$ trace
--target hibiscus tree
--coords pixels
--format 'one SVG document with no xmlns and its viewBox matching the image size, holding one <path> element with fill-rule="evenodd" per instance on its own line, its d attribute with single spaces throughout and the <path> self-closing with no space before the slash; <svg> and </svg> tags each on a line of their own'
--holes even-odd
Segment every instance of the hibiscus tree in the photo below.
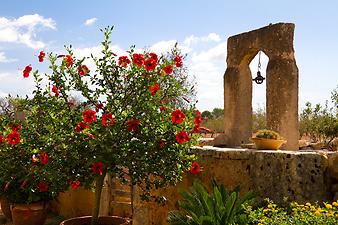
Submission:
<svg viewBox="0 0 338 225">
<path fill-rule="evenodd" d="M 64 143 L 73 152 L 67 155 L 68 164 L 64 165 L 70 173 L 68 182 L 71 187 L 90 186 L 95 182 L 96 200 L 93 216 L 92 224 L 96 224 L 99 210 L 99 204 L 104 178 L 108 174 L 123 181 L 128 181 L 132 184 L 138 184 L 142 191 L 141 197 L 146 200 L 154 199 L 160 201 L 159 197 L 152 194 L 153 189 L 174 184 L 182 179 L 184 172 L 191 171 L 196 174 L 197 169 L 191 170 L 192 164 L 196 168 L 195 157 L 191 151 L 191 146 L 196 142 L 195 130 L 200 124 L 200 116 L 191 100 L 187 99 L 192 87 L 187 84 L 187 74 L 183 64 L 183 58 L 177 48 L 163 55 L 158 55 L 153 52 L 136 52 L 133 47 L 122 55 L 115 54 L 111 48 L 110 36 L 113 29 L 109 27 L 104 30 L 105 39 L 102 43 L 102 50 L 103 56 L 99 58 L 93 56 L 84 58 L 76 58 L 76 54 L 71 48 L 67 48 L 67 54 L 61 55 L 47 54 L 51 63 L 52 73 L 46 76 L 57 89 L 51 97 L 55 98 L 64 99 L 64 103 L 69 105 L 69 92 L 80 93 L 81 104 L 70 107 L 73 113 L 69 123 L 74 128 L 69 134 L 69 141 Z M 87 68 L 88 60 L 93 60 L 97 68 Z M 28 75 L 30 71 L 25 69 L 24 75 Z M 11 140 L 16 141 L 14 133 Z M 43 160 L 49 160 L 42 155 Z M 42 184 L 40 189 L 44 190 Z"/>
</svg>

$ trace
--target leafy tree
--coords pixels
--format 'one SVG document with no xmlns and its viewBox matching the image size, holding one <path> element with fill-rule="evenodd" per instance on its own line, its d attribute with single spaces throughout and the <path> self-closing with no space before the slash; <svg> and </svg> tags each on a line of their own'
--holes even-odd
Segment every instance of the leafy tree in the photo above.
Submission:
<svg viewBox="0 0 338 225">
<path fill-rule="evenodd" d="M 214 108 L 212 112 L 213 118 L 216 119 L 217 119 L 224 116 L 224 109 L 218 108 Z"/>
<path fill-rule="evenodd" d="M 264 108 L 259 108 L 255 110 L 252 115 L 252 130 L 254 133 L 258 131 L 259 130 L 267 129 L 266 116 L 266 112 Z"/>
<path fill-rule="evenodd" d="M 310 137 L 313 142 L 321 141 L 325 142 L 327 148 L 333 149 L 332 142 L 338 135 L 338 112 L 337 108 L 338 104 L 338 98 L 337 87 L 332 93 L 331 97 L 334 107 L 332 108 L 328 108 L 328 102 L 326 102 L 325 106 L 318 104 L 314 106 L 309 102 L 306 103 L 306 107 L 302 111 L 300 115 L 300 133 L 301 137 L 306 136 Z"/>
<path fill-rule="evenodd" d="M 206 110 L 202 112 L 201 115 L 204 119 L 205 118 L 212 119 L 213 117 L 213 115 L 210 111 Z"/>
</svg>

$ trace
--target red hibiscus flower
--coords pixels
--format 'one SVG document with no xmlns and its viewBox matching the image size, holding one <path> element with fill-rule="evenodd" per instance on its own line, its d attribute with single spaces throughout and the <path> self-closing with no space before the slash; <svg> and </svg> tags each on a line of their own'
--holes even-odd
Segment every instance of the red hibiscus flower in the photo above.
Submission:
<svg viewBox="0 0 338 225">
<path fill-rule="evenodd" d="M 176 141 L 180 144 L 185 143 L 183 142 L 189 141 L 189 137 L 187 132 L 185 131 L 180 131 L 180 132 L 176 134 Z"/>
<path fill-rule="evenodd" d="M 182 67 L 183 66 L 183 62 L 181 56 L 177 55 L 176 55 L 174 59 L 176 63 L 176 67 Z"/>
<path fill-rule="evenodd" d="M 25 179 L 20 186 L 21 189 L 25 189 L 24 188 L 27 184 L 28 183 L 28 179 Z"/>
<path fill-rule="evenodd" d="M 31 65 L 27 65 L 23 71 L 23 76 L 24 78 L 28 78 L 30 73 L 32 70 L 32 66 Z"/>
<path fill-rule="evenodd" d="M 154 58 L 150 58 L 148 59 L 144 62 L 146 70 L 149 71 L 153 71 L 155 69 L 156 65 L 156 60 L 152 59 Z"/>
<path fill-rule="evenodd" d="M 89 72 L 89 70 L 87 66 L 85 65 L 80 65 L 82 66 L 78 67 L 78 74 L 79 72 L 80 76 L 84 76 L 88 74 Z"/>
<path fill-rule="evenodd" d="M 197 116 L 195 117 L 194 124 L 199 125 L 202 123 L 201 114 L 198 110 L 197 112 L 196 110 Z"/>
<path fill-rule="evenodd" d="M 168 75 L 172 73 L 173 72 L 173 68 L 172 65 L 169 65 L 165 67 L 164 66 L 163 71 L 166 72 L 164 73 Z"/>
<path fill-rule="evenodd" d="M 92 110 L 87 110 L 83 112 L 83 119 L 85 123 L 90 124 L 91 124 L 91 123 L 96 121 L 96 111 Z"/>
<path fill-rule="evenodd" d="M 154 59 L 156 63 L 158 61 L 158 57 L 157 54 L 153 53 L 149 53 L 149 58 L 153 59 L 153 61 Z"/>
<path fill-rule="evenodd" d="M 49 188 L 45 181 L 40 181 L 37 187 L 36 188 L 37 190 L 41 192 L 45 192 L 48 191 Z"/>
<path fill-rule="evenodd" d="M 118 60 L 118 65 L 121 66 L 122 65 L 125 69 L 127 66 L 130 62 L 129 58 L 126 56 L 120 56 Z"/>
<path fill-rule="evenodd" d="M 11 124 L 9 125 L 12 131 L 18 131 L 22 129 L 22 125 L 20 124 L 16 125 L 16 127 L 13 123 L 9 123 Z"/>
<path fill-rule="evenodd" d="M 193 132 L 196 133 L 200 133 L 200 125 L 198 124 L 199 125 L 195 125 L 193 129 Z"/>
<path fill-rule="evenodd" d="M 165 140 L 160 140 L 159 143 L 160 148 L 163 149 L 166 145 L 167 144 Z"/>
<path fill-rule="evenodd" d="M 99 161 L 100 162 L 96 162 L 92 164 L 91 169 L 94 174 L 97 174 L 102 175 L 103 173 L 103 169 L 104 165 L 103 162 Z"/>
<path fill-rule="evenodd" d="M 95 111 L 98 112 L 99 110 L 104 108 L 104 107 L 103 103 L 100 103 L 95 106 Z"/>
<path fill-rule="evenodd" d="M 17 131 L 13 131 L 8 135 L 7 139 L 9 144 L 14 146 L 15 145 L 19 143 L 21 139 L 20 136 L 20 135 Z"/>
<path fill-rule="evenodd" d="M 44 60 L 45 55 L 46 55 L 44 51 L 40 51 L 39 56 L 38 55 L 39 62 L 43 62 Z"/>
<path fill-rule="evenodd" d="M 69 185 L 72 186 L 70 187 L 74 189 L 79 187 L 81 184 L 82 183 L 78 180 L 73 181 L 69 182 Z"/>
<path fill-rule="evenodd" d="M 64 58 L 65 64 L 66 62 L 66 67 L 69 67 L 67 68 L 71 67 L 71 66 L 73 62 L 73 60 L 71 56 L 70 55 L 66 55 Z"/>
<path fill-rule="evenodd" d="M 113 115 L 111 115 L 113 114 L 109 112 L 102 115 L 102 125 L 105 126 L 110 126 L 114 124 L 115 123 L 115 119 Z"/>
<path fill-rule="evenodd" d="M 166 107 L 165 106 L 161 106 L 160 109 L 161 113 L 162 112 L 166 110 Z"/>
<path fill-rule="evenodd" d="M 52 85 L 52 91 L 57 98 L 59 95 L 59 90 L 57 86 L 56 85 Z"/>
<path fill-rule="evenodd" d="M 190 174 L 191 173 L 195 175 L 201 172 L 201 168 L 199 164 L 198 163 L 194 161 L 191 166 L 190 170 Z"/>
<path fill-rule="evenodd" d="M 84 130 L 85 129 L 89 128 L 88 124 L 84 123 L 85 122 L 81 122 L 76 125 L 75 130 L 76 132 L 80 132 Z"/>
<path fill-rule="evenodd" d="M 139 126 L 141 123 L 141 122 L 135 119 L 131 119 L 133 120 L 129 120 L 127 123 L 127 127 L 128 131 L 133 132 L 137 131 Z"/>
<path fill-rule="evenodd" d="M 7 142 L 6 141 L 4 137 L 0 135 L 0 144 Z"/>
<path fill-rule="evenodd" d="M 45 165 L 48 164 L 48 160 L 49 158 L 47 153 L 45 151 L 44 153 L 40 153 L 40 156 L 39 156 L 41 164 Z"/>
<path fill-rule="evenodd" d="M 133 57 L 132 61 L 134 65 L 135 64 L 139 66 L 140 67 L 143 65 L 144 61 L 144 56 L 143 54 L 139 54 L 135 53 L 134 55 L 133 53 Z"/>
<path fill-rule="evenodd" d="M 178 109 L 172 112 L 172 122 L 175 123 L 180 124 L 182 123 L 184 118 L 185 118 L 185 114 L 180 110 Z"/>
<path fill-rule="evenodd" d="M 149 87 L 149 89 L 152 95 L 155 96 L 157 92 L 160 88 L 159 84 L 157 83 Z"/>
</svg>

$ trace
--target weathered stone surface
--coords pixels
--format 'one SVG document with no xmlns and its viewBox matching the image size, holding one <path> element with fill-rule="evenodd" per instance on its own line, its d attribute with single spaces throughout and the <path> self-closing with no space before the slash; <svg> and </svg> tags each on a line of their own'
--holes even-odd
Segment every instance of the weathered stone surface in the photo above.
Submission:
<svg viewBox="0 0 338 225">
<path fill-rule="evenodd" d="M 263 51 L 269 58 L 266 74 L 267 99 L 266 103 L 267 115 L 267 124 L 270 129 L 277 131 L 288 141 L 284 149 L 294 150 L 298 150 L 298 69 L 295 61 L 293 45 L 294 28 L 294 24 L 288 23 L 280 23 L 271 25 L 259 29 L 233 36 L 228 39 L 227 54 L 227 68 L 224 77 L 224 96 L 225 134 L 228 138 L 227 147 L 237 147 L 243 143 L 247 143 L 252 134 L 251 130 L 252 124 L 252 77 L 249 65 L 252 60 L 259 51 Z"/>
<path fill-rule="evenodd" d="M 334 195 L 334 196 L 333 200 L 336 201 L 338 200 L 338 193 L 337 191 Z"/>
<path fill-rule="evenodd" d="M 198 146 L 213 146 L 214 142 L 214 138 L 200 138 L 198 141 Z"/>
<path fill-rule="evenodd" d="M 334 156 L 329 158 L 329 171 L 328 171 L 331 177 L 335 178 L 338 182 L 338 156 L 336 155 Z M 338 190 L 337 191 L 338 193 Z"/>
<path fill-rule="evenodd" d="M 299 149 L 303 149 L 307 148 L 310 143 L 311 142 L 309 142 L 305 140 L 299 140 L 298 143 Z"/>
<path fill-rule="evenodd" d="M 177 207 L 176 203 L 179 198 L 178 190 L 183 188 L 186 189 L 190 186 L 195 178 L 201 179 L 205 184 L 209 184 L 212 177 L 230 189 L 240 185 L 243 194 L 252 189 L 257 193 L 258 199 L 262 199 L 268 197 L 273 200 L 279 202 L 285 197 L 295 201 L 304 202 L 327 201 L 332 200 L 334 193 L 331 192 L 331 181 L 328 170 L 337 156 L 337 153 L 325 151 L 309 151 L 305 152 L 295 151 L 266 151 L 242 149 L 218 148 L 207 146 L 200 148 L 200 161 L 203 168 L 203 172 L 196 176 L 189 174 L 175 187 L 171 187 L 159 192 L 168 198 L 167 204 L 163 207 L 153 203 L 143 203 L 137 197 L 137 191 L 134 192 L 134 207 L 133 224 L 136 225 L 152 224 L 157 225 L 162 225 L 166 224 L 167 213 Z"/>
<path fill-rule="evenodd" d="M 228 141 L 228 140 L 227 136 L 222 133 L 223 134 L 220 134 L 216 137 L 214 138 L 213 142 L 213 146 L 216 147 L 223 147 L 227 145 Z"/>
</svg>

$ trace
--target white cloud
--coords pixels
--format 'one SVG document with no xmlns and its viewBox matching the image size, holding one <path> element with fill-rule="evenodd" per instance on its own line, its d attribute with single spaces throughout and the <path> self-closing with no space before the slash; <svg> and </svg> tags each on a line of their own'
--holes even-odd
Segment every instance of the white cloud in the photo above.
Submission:
<svg viewBox="0 0 338 225">
<path fill-rule="evenodd" d="M 79 58 L 86 57 L 90 57 L 91 55 L 91 54 L 95 57 L 102 57 L 102 48 L 101 44 L 96 46 L 81 48 L 75 48 L 74 51 L 75 56 Z M 119 56 L 128 54 L 126 52 L 126 51 L 121 48 L 117 45 L 111 45 L 110 48 L 110 50 L 114 53 Z M 92 59 L 86 59 L 85 62 L 88 67 L 91 71 L 95 71 L 96 67 L 96 66 Z"/>
<path fill-rule="evenodd" d="M 176 40 L 171 40 L 167 41 L 160 41 L 152 45 L 149 49 L 149 50 L 158 54 L 165 54 L 166 52 L 170 52 L 170 50 L 174 48 L 174 47 L 177 42 L 177 47 L 180 49 L 183 54 L 187 54 L 187 53 L 191 52 L 192 49 L 190 47 L 183 45 L 182 45 Z"/>
<path fill-rule="evenodd" d="M 149 48 L 149 50 L 154 52 L 158 54 L 162 54 L 169 51 L 174 47 L 177 42 L 177 40 L 171 40 L 167 41 L 161 41 L 154 44 Z"/>
<path fill-rule="evenodd" d="M 225 65 L 216 60 L 211 60 L 205 59 L 207 60 L 195 62 L 193 61 L 187 65 L 189 70 L 190 75 L 194 75 L 196 77 L 197 87 L 197 97 L 198 101 L 197 106 L 201 111 L 207 110 L 211 110 L 215 107 L 223 107 L 223 76 L 225 69 Z"/>
<path fill-rule="evenodd" d="M 200 110 L 211 110 L 215 107 L 223 107 L 223 75 L 225 71 L 226 42 L 219 43 L 221 40 L 220 36 L 215 33 L 210 33 L 208 36 L 198 37 L 192 35 L 184 39 L 183 43 L 178 42 L 178 46 L 182 51 L 182 53 L 189 53 L 187 59 L 186 64 L 189 70 L 189 75 L 196 77 L 197 89 L 197 97 L 198 101 L 197 106 Z M 176 40 L 163 40 L 152 45 L 149 50 L 159 54 L 167 52 L 174 47 L 177 42 Z M 203 47 L 206 49 L 202 52 L 197 44 L 202 42 L 208 45 Z"/>
<path fill-rule="evenodd" d="M 98 19 L 94 17 L 94 18 L 87 19 L 84 24 L 86 26 L 90 26 L 94 24 L 97 20 Z"/>
<path fill-rule="evenodd" d="M 194 52 L 192 56 L 192 61 L 196 63 L 200 62 L 209 61 L 221 61 L 225 63 L 226 50 L 227 44 L 226 42 L 222 42 L 216 46 L 208 49 L 208 50 L 198 53 Z"/>
<path fill-rule="evenodd" d="M 8 59 L 6 56 L 4 52 L 0 52 L 0 63 L 7 63 L 17 61 L 17 59 Z"/>
<path fill-rule="evenodd" d="M 31 90 L 33 90 L 34 86 L 35 86 L 34 81 L 31 77 L 27 78 L 23 78 L 22 74 L 22 70 L 12 70 L 14 71 L 9 71 L 1 72 L 0 75 L 0 96 L 6 96 L 10 94 L 13 96 L 18 95 L 20 96 L 31 95 Z"/>
<path fill-rule="evenodd" d="M 42 28 L 46 28 L 54 30 L 56 29 L 56 24 L 54 20 L 50 18 L 45 18 L 37 13 L 33 15 L 25 15 L 20 17 L 16 19 L 8 19 L 4 17 L 0 17 L 0 42 L 17 43 L 23 44 L 31 48 L 36 49 L 43 48 L 45 47 L 45 43 L 39 40 L 36 40 L 37 36 L 37 32 Z"/>
<path fill-rule="evenodd" d="M 209 33 L 207 36 L 197 37 L 193 35 L 190 36 L 186 38 L 185 39 L 183 42 L 185 45 L 189 46 L 202 42 L 217 42 L 221 41 L 221 39 L 219 35 L 215 33 Z"/>
</svg>

